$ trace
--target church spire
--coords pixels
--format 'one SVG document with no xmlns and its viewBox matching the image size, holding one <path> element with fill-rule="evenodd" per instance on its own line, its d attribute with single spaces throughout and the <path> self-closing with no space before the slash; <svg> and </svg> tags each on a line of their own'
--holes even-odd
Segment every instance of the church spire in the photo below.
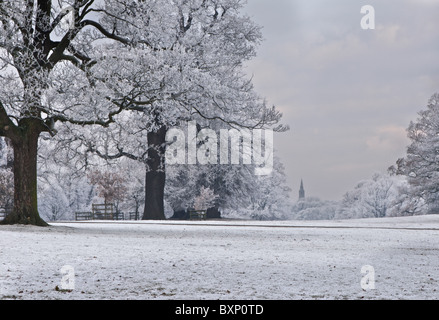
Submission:
<svg viewBox="0 0 439 320">
<path fill-rule="evenodd" d="M 301 182 L 299 192 L 299 200 L 302 199 L 306 198 L 305 197 L 305 191 L 303 185 L 303 181 L 301 178 Z"/>
</svg>

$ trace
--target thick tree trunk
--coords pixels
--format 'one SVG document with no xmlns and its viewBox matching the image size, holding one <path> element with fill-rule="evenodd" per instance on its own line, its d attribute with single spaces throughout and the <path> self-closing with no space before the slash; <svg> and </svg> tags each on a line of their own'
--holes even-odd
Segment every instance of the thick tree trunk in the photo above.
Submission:
<svg viewBox="0 0 439 320">
<path fill-rule="evenodd" d="M 1 222 L 4 224 L 29 224 L 41 226 L 47 226 L 47 223 L 39 216 L 37 204 L 37 158 L 38 140 L 40 131 L 30 126 L 25 128 L 20 135 L 16 137 L 12 141 L 14 152 L 13 168 L 14 176 L 14 204 L 12 212 Z"/>
<path fill-rule="evenodd" d="M 143 220 L 165 220 L 164 209 L 164 199 L 165 177 L 165 157 L 166 127 L 162 126 L 158 131 L 148 133 L 147 137 L 149 149 L 148 152 L 147 169 L 145 181 L 145 202 Z"/>
</svg>

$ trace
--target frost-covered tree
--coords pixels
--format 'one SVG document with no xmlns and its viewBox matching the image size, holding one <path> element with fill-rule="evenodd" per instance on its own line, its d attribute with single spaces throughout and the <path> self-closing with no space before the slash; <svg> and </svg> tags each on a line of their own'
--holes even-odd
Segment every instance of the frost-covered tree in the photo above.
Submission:
<svg viewBox="0 0 439 320">
<path fill-rule="evenodd" d="M 194 199 L 196 195 L 195 191 L 199 185 L 197 184 L 199 171 L 200 170 L 198 166 L 186 165 L 174 165 L 166 167 L 166 184 L 164 192 L 164 197 L 174 212 L 183 211 L 190 207 L 193 203 Z"/>
<path fill-rule="evenodd" d="M 73 0 L 69 1 L 47 0 L 34 0 L 32 1 L 0 1 L 0 105 L 0 135 L 9 138 L 14 150 L 14 205 L 12 213 L 7 216 L 3 223 L 19 223 L 41 225 L 47 225 L 39 216 L 37 201 L 37 154 L 39 137 L 43 133 L 55 135 L 55 123 L 69 123 L 83 126 L 88 125 L 100 125 L 105 126 L 114 121 L 114 116 L 127 108 L 129 98 L 125 92 L 118 92 L 112 86 L 123 68 L 123 60 L 130 58 L 129 51 L 139 45 L 139 41 L 148 34 L 144 23 L 138 23 L 142 17 L 142 9 L 138 10 L 138 15 L 131 9 L 133 1 L 115 1 Z M 113 6 L 119 8 L 122 14 L 115 16 L 107 9 Z M 118 62 L 114 64 L 116 53 Z"/>
<path fill-rule="evenodd" d="M 272 173 L 268 175 L 256 176 L 253 175 L 250 180 L 252 184 L 253 193 L 249 194 L 251 201 L 251 213 L 251 218 L 259 220 L 268 220 L 291 219 L 291 200 L 290 196 L 291 190 L 287 184 L 284 165 L 283 165 L 278 157 L 274 155 Z"/>
<path fill-rule="evenodd" d="M 363 203 L 362 200 L 362 188 L 366 182 L 362 181 L 358 182 L 354 189 L 346 192 L 343 196 L 341 202 L 340 200 L 340 205 L 334 217 L 340 219 L 361 218 L 365 216 Z"/>
<path fill-rule="evenodd" d="M 359 182 L 354 189 L 345 193 L 335 216 L 335 218 L 379 218 L 394 215 L 399 215 L 395 211 L 395 206 L 398 200 L 400 182 L 398 177 L 391 176 L 388 174 L 383 174 L 377 173 L 370 179 L 364 180 Z"/>
<path fill-rule="evenodd" d="M 13 148 L 12 148 L 10 140 L 6 138 L 2 137 L 0 137 L 0 168 L 2 168 L 7 169 L 5 168 L 12 169 L 13 167 Z"/>
<path fill-rule="evenodd" d="M 290 189 L 287 185 L 286 178 L 283 165 L 276 155 L 273 155 L 273 171 L 267 175 L 255 175 L 255 165 L 246 165 L 242 164 L 238 165 L 224 165 L 212 167 L 206 177 L 208 183 L 219 196 L 216 205 L 220 209 L 224 216 L 247 218 L 259 220 L 269 220 L 288 219 L 291 214 L 289 210 L 291 206 Z"/>
<path fill-rule="evenodd" d="M 193 206 L 195 210 L 206 210 L 214 205 L 215 201 L 218 197 L 218 195 L 214 194 L 214 192 L 212 189 L 201 186 L 199 193 L 199 195 L 195 197 L 194 201 Z"/>
<path fill-rule="evenodd" d="M 13 182 L 13 175 L 12 171 L 8 168 L 0 168 L 0 209 L 4 209 L 4 210 L 8 211 L 12 208 L 13 202 L 14 187 Z"/>
<path fill-rule="evenodd" d="M 73 219 L 75 211 L 90 211 L 92 203 L 101 203 L 105 202 L 115 204 L 117 210 L 125 212 L 135 212 L 139 217 L 139 209 L 144 201 L 144 173 L 142 165 L 137 162 L 127 158 L 112 160 L 104 160 L 99 157 L 78 157 L 76 151 L 66 144 L 53 144 L 53 139 L 41 139 L 39 147 L 38 175 L 39 189 L 39 209 L 42 216 L 50 220 L 63 219 Z M 65 208 L 58 214 L 53 214 L 58 208 Z"/>
<path fill-rule="evenodd" d="M 77 212 L 89 211 L 95 196 L 95 188 L 89 182 L 85 175 L 78 175 L 65 167 L 52 167 L 49 171 L 42 167 L 39 172 L 38 183 L 39 211 L 42 217 L 50 221 L 61 220 L 71 220 L 75 218 L 74 213 Z"/>
<path fill-rule="evenodd" d="M 125 200 L 126 194 L 128 190 L 127 181 L 122 173 L 111 169 L 103 170 L 96 169 L 91 171 L 88 176 L 92 185 L 96 185 L 97 189 L 98 195 L 104 199 L 104 203 L 114 203 L 117 209 L 119 203 Z"/>
<path fill-rule="evenodd" d="M 254 164 L 246 165 L 242 164 L 194 165 L 167 165 L 166 199 L 170 204 L 174 212 L 184 210 L 191 207 L 200 187 L 210 188 L 218 197 L 212 206 L 219 210 L 224 217 L 234 217 L 263 220 L 288 219 L 291 215 L 290 209 L 291 205 L 290 190 L 287 184 L 283 166 L 278 158 L 274 155 L 274 164 L 272 173 L 264 176 L 256 176 Z"/>
<path fill-rule="evenodd" d="M 13 156 L 11 153 L 11 149 L 9 146 L 9 141 L 5 139 L 0 137 L 0 209 L 6 210 L 8 213 L 12 208 L 13 204 L 14 188 L 12 167 L 13 165 Z"/>
<path fill-rule="evenodd" d="M 388 213 L 389 208 L 393 205 L 393 202 L 396 195 L 394 181 L 387 175 L 383 175 L 375 174 L 369 184 L 364 185 L 363 196 L 364 207 L 366 208 L 367 216 L 369 215 L 376 218 L 385 217 Z"/>
<path fill-rule="evenodd" d="M 329 220 L 333 219 L 338 208 L 339 203 L 335 201 L 323 200 L 317 197 L 305 197 L 307 198 L 300 199 L 294 204 L 292 205 L 291 212 L 292 213 L 291 218 L 297 220 Z"/>
<path fill-rule="evenodd" d="M 120 210 L 133 213 L 135 214 L 136 219 L 141 218 L 140 210 L 144 207 L 145 195 L 145 181 L 144 176 L 145 172 L 144 167 L 140 162 L 134 161 L 130 159 L 123 158 L 118 164 L 112 167 L 117 168 L 124 178 L 126 182 L 126 186 L 127 190 L 124 196 L 124 202 L 120 206 Z"/>
<path fill-rule="evenodd" d="M 164 219 L 164 210 L 163 203 L 165 180 L 165 171 L 164 156 L 166 145 L 165 136 L 169 128 L 184 123 L 189 120 L 196 120 L 200 125 L 209 126 L 213 122 L 220 122 L 230 127 L 242 127 L 251 128 L 274 127 L 282 116 L 254 92 L 251 81 L 246 77 L 242 67 L 243 63 L 255 55 L 256 46 L 261 40 L 260 30 L 250 19 L 239 12 L 245 1 L 237 0 L 191 0 L 189 1 L 151 1 L 133 4 L 133 8 L 142 7 L 144 12 L 143 21 L 149 31 L 148 37 L 138 40 L 142 47 L 131 50 L 131 58 L 117 76 L 125 81 L 107 77 L 115 80 L 113 87 L 128 97 L 125 101 L 130 103 L 131 115 L 115 116 L 118 120 L 111 128 L 115 131 L 109 135 L 114 137 L 112 145 L 95 138 L 100 135 L 85 136 L 82 131 L 77 133 L 84 142 L 84 149 L 95 152 L 106 159 L 114 159 L 118 157 L 128 157 L 144 163 L 146 170 L 144 219 Z M 125 14 L 126 8 L 118 6 L 105 9 L 115 17 Z M 284 130 L 283 126 L 275 126 L 275 130 Z M 108 64 L 108 73 L 115 68 Z M 113 18 L 114 23 L 118 23 L 117 17 Z M 113 64 L 117 65 L 117 54 Z"/>
<path fill-rule="evenodd" d="M 425 202 L 423 198 L 413 192 L 412 187 L 408 181 L 407 177 L 402 175 L 393 178 L 395 185 L 395 192 L 396 196 L 393 201 L 392 205 L 387 214 L 387 216 L 405 216 L 420 215 L 424 214 L 428 212 L 428 207 Z"/>
<path fill-rule="evenodd" d="M 38 200 L 39 198 L 38 207 L 39 213 L 43 219 L 53 221 L 62 219 L 67 221 L 75 218 L 74 212 L 90 211 L 91 205 L 96 195 L 95 185 L 90 184 L 87 174 L 87 170 L 82 164 L 77 162 L 69 153 L 62 152 L 62 150 L 56 149 L 51 137 L 42 136 L 39 142 L 38 151 Z"/>
<path fill-rule="evenodd" d="M 419 116 L 416 121 L 411 122 L 407 130 L 411 143 L 408 147 L 406 156 L 398 160 L 396 167 L 392 168 L 394 172 L 406 176 L 410 185 L 411 198 L 422 199 L 428 207 L 428 211 L 432 213 L 439 213 L 439 94 L 437 93 L 430 98 L 426 109 L 419 112 Z"/>
</svg>

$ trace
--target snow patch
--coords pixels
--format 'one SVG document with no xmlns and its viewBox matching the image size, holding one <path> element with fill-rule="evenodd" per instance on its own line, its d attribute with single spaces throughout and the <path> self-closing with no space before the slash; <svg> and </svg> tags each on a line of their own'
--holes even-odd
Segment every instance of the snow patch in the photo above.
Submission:
<svg viewBox="0 0 439 320">
<path fill-rule="evenodd" d="M 335 221 L 198 221 L 194 222 L 174 221 L 151 221 L 55 223 L 46 228 L 27 226 L 0 226 L 0 299 L 263 299 L 439 299 L 438 287 L 439 275 L 439 215 L 425 216 Z M 364 275 L 361 271 L 363 266 L 373 266 L 375 273 L 375 290 L 364 290 L 361 285 Z M 74 273 L 74 290 L 59 290 L 64 275 L 61 269 L 67 265 Z"/>
</svg>

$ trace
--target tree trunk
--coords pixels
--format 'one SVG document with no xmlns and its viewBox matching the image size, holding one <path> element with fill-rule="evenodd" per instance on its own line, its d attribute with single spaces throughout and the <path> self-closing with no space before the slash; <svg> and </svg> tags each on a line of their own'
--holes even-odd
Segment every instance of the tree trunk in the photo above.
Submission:
<svg viewBox="0 0 439 320">
<path fill-rule="evenodd" d="M 38 140 L 40 131 L 31 125 L 25 126 L 19 136 L 12 139 L 12 144 L 14 151 L 13 169 L 14 175 L 14 204 L 12 212 L 1 222 L 4 224 L 29 224 L 41 226 L 49 225 L 39 216 L 37 204 L 37 158 Z"/>
<path fill-rule="evenodd" d="M 148 156 L 145 183 L 145 202 L 143 220 L 165 220 L 164 209 L 164 199 L 165 177 L 165 150 L 166 134 L 167 130 L 165 126 L 162 126 L 157 132 L 149 132 L 147 136 L 148 142 Z"/>
</svg>

